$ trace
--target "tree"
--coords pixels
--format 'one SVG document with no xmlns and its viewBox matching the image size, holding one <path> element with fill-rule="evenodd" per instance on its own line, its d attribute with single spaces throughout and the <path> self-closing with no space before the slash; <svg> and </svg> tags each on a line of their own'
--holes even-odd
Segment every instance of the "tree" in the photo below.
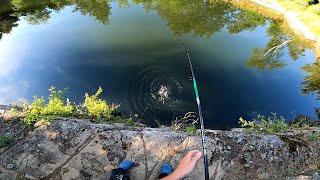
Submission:
<svg viewBox="0 0 320 180">
<path fill-rule="evenodd" d="M 248 67 L 266 70 L 269 70 L 281 68 L 288 64 L 281 59 L 284 53 L 284 50 L 287 48 L 292 59 L 297 60 L 300 56 L 304 56 L 304 52 L 306 51 L 305 45 L 306 43 L 301 40 L 297 38 L 293 38 L 288 34 L 294 34 L 291 32 L 284 32 L 281 26 L 283 22 L 278 22 L 274 20 L 270 20 L 270 26 L 267 31 L 267 33 L 271 38 L 267 44 L 265 48 L 256 48 L 252 49 L 252 56 L 248 59 L 247 63 Z"/>
<path fill-rule="evenodd" d="M 309 74 L 304 77 L 304 81 L 301 83 L 302 89 L 301 87 L 301 92 L 304 94 L 316 93 L 317 95 L 317 99 L 320 99 L 320 58 L 318 58 L 315 63 L 311 64 L 308 64 L 302 67 L 303 68 L 301 69 Z"/>
</svg>

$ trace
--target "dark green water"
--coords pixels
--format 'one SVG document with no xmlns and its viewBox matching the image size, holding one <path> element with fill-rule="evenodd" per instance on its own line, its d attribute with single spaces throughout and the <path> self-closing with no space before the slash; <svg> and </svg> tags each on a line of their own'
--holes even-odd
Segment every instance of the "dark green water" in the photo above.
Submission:
<svg viewBox="0 0 320 180">
<path fill-rule="evenodd" d="M 121 109 L 127 116 L 137 114 L 148 124 L 153 125 L 156 119 L 168 123 L 174 118 L 196 110 L 196 104 L 187 59 L 178 34 L 182 34 L 189 48 L 196 74 L 207 128 L 224 128 L 236 126 L 240 116 L 250 118 L 258 114 L 267 114 L 275 112 L 289 119 L 295 114 L 301 113 L 314 116 L 313 109 L 319 105 L 313 92 L 317 92 L 320 88 L 316 83 L 318 65 L 312 51 L 301 41 L 291 36 L 289 32 L 282 32 L 282 23 L 270 20 L 249 11 L 244 11 L 220 1 L 212 2 L 179 0 L 167 1 L 154 0 L 150 1 L 136 0 L 129 2 L 125 0 L 113 1 L 104 0 L 98 1 L 70 0 L 66 1 L 54 0 L 14 0 L 0 3 L 0 103 L 10 103 L 16 101 L 21 97 L 32 99 L 33 95 L 44 96 L 48 95 L 47 89 L 52 86 L 60 88 L 69 87 L 70 101 L 83 102 L 85 92 L 94 93 L 100 85 L 104 89 L 103 96 L 108 102 L 121 103 Z M 300 69 L 308 64 L 311 75 Z M 169 93 L 167 97 L 159 96 L 161 89 Z M 293 38 L 289 43 L 282 43 Z M 301 90 L 307 94 L 302 96 Z"/>
</svg>

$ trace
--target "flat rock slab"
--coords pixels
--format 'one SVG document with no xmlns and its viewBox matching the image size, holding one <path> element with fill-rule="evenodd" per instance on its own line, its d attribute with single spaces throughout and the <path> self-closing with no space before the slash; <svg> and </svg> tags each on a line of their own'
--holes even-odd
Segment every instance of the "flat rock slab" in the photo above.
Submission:
<svg viewBox="0 0 320 180">
<path fill-rule="evenodd" d="M 127 127 L 121 124 L 111 125 L 94 124 L 83 120 L 60 120 L 37 128 L 25 137 L 18 140 L 8 147 L 0 149 L 0 179 L 8 180 L 15 179 L 41 179 L 56 180 L 64 179 L 68 180 L 83 179 L 106 180 L 110 176 L 111 170 L 115 168 L 125 159 L 129 159 L 135 162 L 135 166 L 128 172 L 132 180 L 157 179 L 162 163 L 169 163 L 175 168 L 180 160 L 188 150 L 201 149 L 201 140 L 199 136 L 191 136 L 182 132 L 174 132 L 161 129 Z M 319 141 L 305 142 L 290 136 L 259 135 L 228 131 L 219 131 L 207 130 L 207 135 L 209 167 L 211 179 L 277 179 L 293 177 L 303 174 L 309 175 L 315 172 L 319 162 Z M 195 180 L 204 179 L 203 159 L 201 159 L 192 173 L 186 179 Z"/>
</svg>

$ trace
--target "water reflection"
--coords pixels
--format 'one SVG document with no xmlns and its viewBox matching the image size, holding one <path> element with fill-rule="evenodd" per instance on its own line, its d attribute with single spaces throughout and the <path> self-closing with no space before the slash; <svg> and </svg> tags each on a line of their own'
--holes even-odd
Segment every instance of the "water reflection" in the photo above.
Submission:
<svg viewBox="0 0 320 180">
<path fill-rule="evenodd" d="M 317 98 L 319 101 L 320 97 L 320 58 L 318 58 L 315 63 L 305 65 L 302 69 L 306 72 L 308 73 L 308 75 L 304 77 L 304 81 L 301 83 L 302 87 L 302 93 L 307 94 L 308 94 L 312 93 L 317 95 Z"/>
<path fill-rule="evenodd" d="M 198 0 L 194 1 L 184 0 L 167 1 L 153 0 L 132 0 L 135 5 L 143 5 L 146 11 L 155 10 L 160 17 L 166 21 L 172 32 L 182 34 L 191 33 L 195 36 L 205 37 L 209 38 L 215 33 L 220 31 L 225 27 L 230 34 L 240 33 L 247 30 L 252 31 L 259 26 L 265 26 L 267 22 L 266 18 L 253 12 L 239 9 L 229 3 L 220 0 L 210 1 L 206 1 Z M 103 24 L 108 24 L 110 21 L 109 16 L 111 13 L 111 0 L 104 0 L 100 1 L 96 0 L 91 1 L 77 0 L 13 0 L 0 3 L 0 41 L 3 34 L 8 33 L 19 24 L 16 23 L 23 15 L 30 24 L 38 24 L 47 22 L 50 18 L 51 11 L 59 11 L 66 6 L 73 6 L 75 11 L 81 12 L 81 14 L 95 17 L 97 21 Z M 287 64 L 281 60 L 284 49 L 288 48 L 291 58 L 295 60 L 304 55 L 306 44 L 297 39 L 281 47 L 274 53 L 269 53 L 265 55 L 271 48 L 278 46 L 289 40 L 291 37 L 289 32 L 283 32 L 282 23 L 271 20 L 267 32 L 270 40 L 265 48 L 253 48 L 252 55 L 248 60 L 248 66 L 260 69 L 272 69 L 284 67 Z M 119 7 L 130 7 L 128 0 L 119 0 L 117 2 Z"/>
<path fill-rule="evenodd" d="M 240 68 L 236 71 L 212 74 L 214 70 L 220 72 L 218 61 L 232 60 L 233 65 L 241 63 L 237 58 L 243 54 L 241 46 L 249 46 L 246 39 L 242 40 L 240 45 L 236 46 L 237 42 L 233 39 L 220 41 L 221 33 L 232 34 L 246 33 L 250 36 L 257 28 L 262 26 L 266 27 L 267 42 L 265 46 L 253 48 L 247 61 L 247 66 L 255 73 L 254 69 L 263 70 L 272 70 L 284 68 L 290 63 L 295 62 L 287 59 L 296 60 L 303 56 L 309 47 L 306 43 L 294 37 L 290 31 L 285 30 L 283 22 L 271 20 L 250 11 L 240 10 L 230 4 L 220 0 L 203 1 L 177 0 L 170 1 L 154 0 L 119 0 L 115 1 L 107 0 L 94 0 L 90 1 L 78 0 L 12 0 L 7 2 L 0 2 L 0 48 L 2 34 L 8 34 L 22 22 L 26 21 L 30 24 L 36 25 L 50 23 L 50 19 L 54 19 L 53 14 L 70 9 L 85 16 L 94 17 L 101 26 L 106 24 L 107 28 L 102 28 L 91 21 L 67 22 L 73 24 L 62 28 L 71 28 L 69 33 L 58 35 L 50 29 L 46 32 L 48 36 L 39 33 L 39 38 L 47 37 L 52 35 L 54 38 L 50 39 L 52 47 L 44 48 L 46 54 L 40 53 L 39 57 L 32 57 L 30 62 L 38 65 L 36 66 L 27 64 L 24 68 L 29 69 L 30 77 L 38 78 L 33 71 L 49 74 L 55 72 L 54 83 L 60 79 L 75 85 L 74 89 L 92 85 L 94 90 L 101 81 L 97 77 L 108 71 L 111 77 L 116 77 L 117 81 L 123 81 L 138 82 L 129 87 L 129 94 L 127 100 L 133 111 L 140 114 L 149 114 L 162 113 L 159 109 L 167 110 L 163 103 L 156 103 L 154 99 L 161 99 L 159 91 L 172 88 L 175 93 L 171 94 L 175 96 L 169 104 L 175 107 L 179 99 L 187 100 L 176 107 L 184 111 L 194 105 L 193 92 L 181 92 L 181 86 L 190 85 L 189 81 L 184 82 L 180 79 L 187 79 L 190 72 L 178 74 L 176 67 L 188 70 L 187 66 L 183 67 L 177 62 L 166 62 L 170 60 L 185 59 L 181 47 L 171 41 L 166 40 L 162 41 L 161 30 L 157 31 L 157 26 L 147 21 L 137 25 L 120 26 L 116 31 L 123 32 L 118 34 L 107 30 L 114 19 L 110 18 L 116 6 L 121 8 L 138 7 L 143 7 L 145 11 L 156 14 L 162 19 L 173 34 L 191 34 L 195 40 L 208 38 L 230 44 L 219 44 L 211 49 L 204 47 L 202 52 L 207 52 L 202 54 L 200 50 L 192 55 L 198 59 L 210 59 L 210 65 L 203 65 L 204 69 L 199 76 L 199 81 L 209 88 L 201 91 L 209 100 L 204 99 L 204 103 L 213 103 L 211 110 L 226 106 L 227 102 L 233 102 L 235 99 L 250 103 L 252 111 L 262 109 L 264 105 L 256 105 L 259 99 L 251 98 L 251 94 L 260 92 L 241 92 L 243 97 L 232 97 L 232 89 L 242 88 L 252 86 L 261 82 L 250 76 L 244 76 L 240 83 L 233 73 L 239 73 L 248 74 L 248 71 Z M 320 94 L 316 75 L 318 64 L 309 64 L 304 68 L 310 75 L 306 77 L 302 85 L 304 93 L 316 92 Z M 220 114 L 238 111 L 240 115 L 248 110 L 237 105 L 232 106 L 228 104 L 229 112 L 216 112 Z M 158 37 L 151 40 L 135 32 L 142 31 L 148 28 Z M 231 94 L 225 99 L 216 99 L 215 94 Z M 108 87 L 119 87 L 118 82 L 112 82 L 110 77 Z M 211 51 L 230 51 L 223 53 L 224 58 L 217 56 L 223 54 L 207 53 Z M 36 49 L 47 44 L 38 42 L 31 45 Z M 0 89 L 0 97 L 4 95 L 10 88 Z M 160 58 L 162 62 L 160 66 L 161 72 L 152 63 L 158 63 Z M 69 41 L 75 36 L 81 36 L 82 40 Z M 19 56 L 23 56 L 21 47 L 16 47 L 15 51 L 20 52 Z M 0 64 L 3 68 L 8 61 L 0 59 Z M 1 58 L 16 59 L 5 54 L 1 54 Z M 138 23 L 127 18 L 125 24 Z M 38 62 L 40 58 L 48 60 L 47 64 Z M 119 65 L 123 65 L 121 73 L 116 71 Z M 150 67 L 138 69 L 147 62 Z M 270 101 L 268 105 L 273 112 L 279 109 L 273 109 Z M 215 68 L 205 69 L 212 64 L 216 64 Z M 279 86 L 269 79 L 269 83 L 275 86 Z M 228 47 L 234 47 L 239 49 L 226 50 Z M 29 83 L 20 82 L 29 88 Z M 218 88 L 214 86 L 217 82 L 221 83 Z M 133 74 L 139 74 L 139 77 L 131 77 Z M 151 89 L 151 93 L 145 93 L 147 89 Z M 141 21 L 146 21 L 142 17 L 138 17 Z M 258 75 L 263 79 L 264 73 Z M 59 44 L 55 38 L 60 38 Z M 51 86 L 53 84 L 47 84 L 46 88 Z M 260 98 L 266 95 L 261 93 Z M 222 116 L 217 119 L 226 119 Z M 129 55 L 132 60 L 127 60 Z M 66 59 L 69 63 L 63 63 Z M 225 92 L 227 88 L 231 92 Z M 137 34 L 141 36 L 132 37 Z M 284 56 L 289 54 L 290 58 Z M 90 24 L 80 24 L 85 22 Z M 281 99 L 272 95 L 276 99 Z"/>
</svg>

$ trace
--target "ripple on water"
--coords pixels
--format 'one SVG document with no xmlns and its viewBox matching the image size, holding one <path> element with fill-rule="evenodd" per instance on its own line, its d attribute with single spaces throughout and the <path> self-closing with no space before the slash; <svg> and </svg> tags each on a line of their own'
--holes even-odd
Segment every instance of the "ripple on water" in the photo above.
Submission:
<svg viewBox="0 0 320 180">
<path fill-rule="evenodd" d="M 132 83 L 129 90 L 129 105 L 132 113 L 137 114 L 141 117 L 145 115 L 147 117 L 155 117 L 158 111 L 174 111 L 174 107 L 179 103 L 181 103 L 180 97 L 182 89 L 182 87 L 178 81 L 174 77 L 173 72 L 164 67 L 158 66 L 153 67 L 149 67 L 140 72 L 137 81 L 133 82 Z"/>
</svg>

